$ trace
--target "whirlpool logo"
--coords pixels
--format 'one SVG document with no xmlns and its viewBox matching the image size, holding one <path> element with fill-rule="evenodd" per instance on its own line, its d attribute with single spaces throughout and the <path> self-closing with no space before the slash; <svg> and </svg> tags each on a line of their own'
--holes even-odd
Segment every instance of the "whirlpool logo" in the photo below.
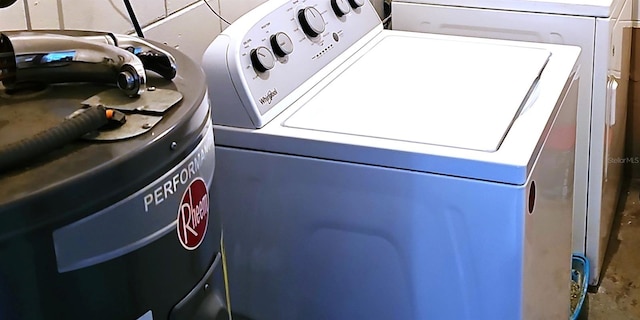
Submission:
<svg viewBox="0 0 640 320">
<path fill-rule="evenodd" d="M 271 104 L 271 103 L 273 99 L 278 93 L 276 88 L 273 89 L 268 91 L 265 96 L 261 97 L 259 100 L 262 105 L 267 104 Z"/>
</svg>

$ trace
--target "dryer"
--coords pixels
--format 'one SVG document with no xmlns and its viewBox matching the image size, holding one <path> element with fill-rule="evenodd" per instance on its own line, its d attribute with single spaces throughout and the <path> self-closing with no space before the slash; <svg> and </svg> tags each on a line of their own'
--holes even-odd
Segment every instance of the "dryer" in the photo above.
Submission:
<svg viewBox="0 0 640 320">
<path fill-rule="evenodd" d="M 571 175 L 563 175 L 574 166 L 574 145 L 564 131 L 575 126 L 578 91 L 578 47 L 459 37 L 386 30 L 369 1 L 272 0 L 245 14 L 216 38 L 204 54 L 203 67 L 208 77 L 216 141 L 216 176 L 212 190 L 212 210 L 223 217 L 230 293 L 236 315 L 257 319 L 568 319 L 570 298 L 572 188 L 566 188 L 559 196 L 546 190 L 573 184 Z M 569 154 L 564 163 L 558 166 L 557 156 Z"/>
<path fill-rule="evenodd" d="M 620 194 L 624 163 L 632 159 L 626 159 L 624 151 L 631 40 L 630 36 L 632 2 L 627 0 L 591 0 L 587 1 L 557 0 L 396 0 L 392 1 L 393 29 L 398 30 L 548 43 L 576 45 L 582 48 L 580 63 L 580 92 L 576 131 L 577 137 L 575 172 L 573 235 L 573 251 L 587 256 L 591 264 L 590 285 L 597 285 L 602 271 L 604 258 Z"/>
</svg>

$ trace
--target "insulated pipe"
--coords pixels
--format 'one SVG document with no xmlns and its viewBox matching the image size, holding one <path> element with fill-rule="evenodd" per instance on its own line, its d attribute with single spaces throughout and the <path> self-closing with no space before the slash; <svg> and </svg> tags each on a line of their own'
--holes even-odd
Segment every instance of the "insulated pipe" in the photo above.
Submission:
<svg viewBox="0 0 640 320">
<path fill-rule="evenodd" d="M 103 37 L 109 40 L 113 39 L 117 40 L 111 44 L 132 52 L 138 56 L 147 70 L 152 70 L 168 80 L 172 80 L 176 76 L 177 70 L 177 64 L 175 58 L 168 52 L 140 38 L 127 35 L 109 33 Z"/>
<path fill-rule="evenodd" d="M 130 51 L 140 58 L 146 70 L 150 70 L 157 73 L 167 80 L 172 80 L 175 76 L 177 72 L 177 64 L 175 58 L 169 52 L 158 47 L 143 39 L 134 36 L 96 31 L 70 30 L 39 30 L 39 32 L 64 35 L 69 36 L 76 37 L 91 41 L 114 46 Z"/>
<path fill-rule="evenodd" d="M 58 125 L 41 132 L 33 136 L 14 143 L 0 147 L 0 173 L 33 160 L 58 148 L 86 134 L 96 130 L 108 123 L 110 114 L 103 106 L 95 106 L 84 110 L 74 117 L 67 119 Z"/>
<path fill-rule="evenodd" d="M 143 63 L 146 69 L 154 71 L 166 79 L 171 80 L 176 76 L 177 70 L 177 64 L 175 58 L 168 52 L 142 39 L 127 35 L 109 33 L 110 39 L 115 38 L 116 42 L 114 45 L 127 50 L 133 51 Z"/>
<path fill-rule="evenodd" d="M 0 79 L 6 88 L 13 89 L 24 83 L 58 83 L 81 82 L 94 82 L 116 84 L 127 96 L 138 96 L 146 90 L 146 75 L 142 61 L 133 53 L 118 47 L 103 44 L 80 38 L 57 34 L 24 31 L 0 32 Z"/>
</svg>

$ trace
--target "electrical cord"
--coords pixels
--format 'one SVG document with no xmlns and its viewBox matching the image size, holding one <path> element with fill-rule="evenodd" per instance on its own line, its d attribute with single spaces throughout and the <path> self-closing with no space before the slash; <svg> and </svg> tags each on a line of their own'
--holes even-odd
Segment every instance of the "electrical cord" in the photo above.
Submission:
<svg viewBox="0 0 640 320">
<path fill-rule="evenodd" d="M 229 25 L 231 25 L 232 24 L 225 19 L 209 4 L 207 0 L 202 0 L 216 16 L 224 22 L 228 24 Z"/>
<path fill-rule="evenodd" d="M 136 17 L 135 13 L 131 4 L 129 0 L 123 0 L 127 10 L 132 23 L 137 34 L 139 38 L 144 38 L 144 36 L 142 30 Z"/>
<path fill-rule="evenodd" d="M 392 29 L 391 25 L 392 21 L 391 2 L 390 0 L 384 0 L 383 4 L 384 18 L 385 19 L 382 19 L 383 28 L 386 29 Z"/>
</svg>

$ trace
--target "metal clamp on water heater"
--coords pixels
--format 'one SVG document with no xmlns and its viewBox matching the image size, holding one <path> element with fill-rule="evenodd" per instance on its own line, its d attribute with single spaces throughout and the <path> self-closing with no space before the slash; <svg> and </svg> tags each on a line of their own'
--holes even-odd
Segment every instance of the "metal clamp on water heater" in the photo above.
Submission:
<svg viewBox="0 0 640 320">
<path fill-rule="evenodd" d="M 141 95 L 146 89 L 146 75 L 143 63 L 134 53 L 118 47 L 99 43 L 81 38 L 59 34 L 21 31 L 0 33 L 0 80 L 7 89 L 16 89 L 23 85 L 38 83 L 43 84 L 81 82 L 93 82 L 114 84 L 127 95 L 132 97 Z"/>
</svg>

